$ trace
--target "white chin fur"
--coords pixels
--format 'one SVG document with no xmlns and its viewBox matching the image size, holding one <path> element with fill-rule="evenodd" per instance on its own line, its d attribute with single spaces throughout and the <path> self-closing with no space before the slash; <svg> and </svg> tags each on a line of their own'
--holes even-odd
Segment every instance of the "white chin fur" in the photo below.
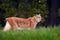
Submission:
<svg viewBox="0 0 60 40">
<path fill-rule="evenodd" d="M 10 30 L 10 26 L 11 27 L 8 21 L 7 20 L 5 27 L 4 26 L 4 31 Z"/>
</svg>

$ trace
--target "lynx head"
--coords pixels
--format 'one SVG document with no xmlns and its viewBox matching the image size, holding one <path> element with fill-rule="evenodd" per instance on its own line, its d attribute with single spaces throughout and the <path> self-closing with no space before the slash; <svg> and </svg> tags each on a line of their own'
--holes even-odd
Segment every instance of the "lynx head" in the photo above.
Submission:
<svg viewBox="0 0 60 40">
<path fill-rule="evenodd" d="M 42 19 L 40 14 L 39 14 L 34 17 L 36 17 L 36 21 L 38 22 L 42 21 L 40 20 Z"/>
</svg>

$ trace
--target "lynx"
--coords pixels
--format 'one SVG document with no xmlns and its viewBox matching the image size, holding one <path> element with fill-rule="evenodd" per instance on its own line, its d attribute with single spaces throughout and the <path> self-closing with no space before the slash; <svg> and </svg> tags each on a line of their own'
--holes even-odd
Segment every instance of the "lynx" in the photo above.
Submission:
<svg viewBox="0 0 60 40">
<path fill-rule="evenodd" d="M 33 17 L 25 18 L 12 17 L 10 17 L 6 18 L 6 24 L 3 30 L 3 31 L 12 30 L 16 30 L 25 28 L 28 29 L 34 29 L 36 26 L 41 20 L 42 19 L 40 14 L 34 16 Z"/>
</svg>

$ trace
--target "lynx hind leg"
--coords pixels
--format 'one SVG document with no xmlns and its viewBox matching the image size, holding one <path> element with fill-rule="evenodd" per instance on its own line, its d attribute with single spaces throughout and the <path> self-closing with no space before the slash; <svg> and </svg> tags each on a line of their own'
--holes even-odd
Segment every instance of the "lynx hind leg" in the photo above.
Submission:
<svg viewBox="0 0 60 40">
<path fill-rule="evenodd" d="M 7 21 L 5 26 L 3 30 L 4 31 L 10 30 L 10 26 L 11 27 L 8 21 Z"/>
</svg>

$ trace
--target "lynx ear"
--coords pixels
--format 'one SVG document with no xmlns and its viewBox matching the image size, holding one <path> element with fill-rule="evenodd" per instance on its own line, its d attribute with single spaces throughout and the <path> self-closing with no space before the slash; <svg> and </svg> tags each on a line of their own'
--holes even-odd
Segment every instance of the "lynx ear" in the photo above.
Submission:
<svg viewBox="0 0 60 40">
<path fill-rule="evenodd" d="M 35 14 L 35 16 L 42 16 L 39 14 Z"/>
<path fill-rule="evenodd" d="M 40 15 L 40 14 L 39 13 L 39 15 Z"/>
<path fill-rule="evenodd" d="M 37 16 L 41 16 L 39 13 Z"/>
</svg>

